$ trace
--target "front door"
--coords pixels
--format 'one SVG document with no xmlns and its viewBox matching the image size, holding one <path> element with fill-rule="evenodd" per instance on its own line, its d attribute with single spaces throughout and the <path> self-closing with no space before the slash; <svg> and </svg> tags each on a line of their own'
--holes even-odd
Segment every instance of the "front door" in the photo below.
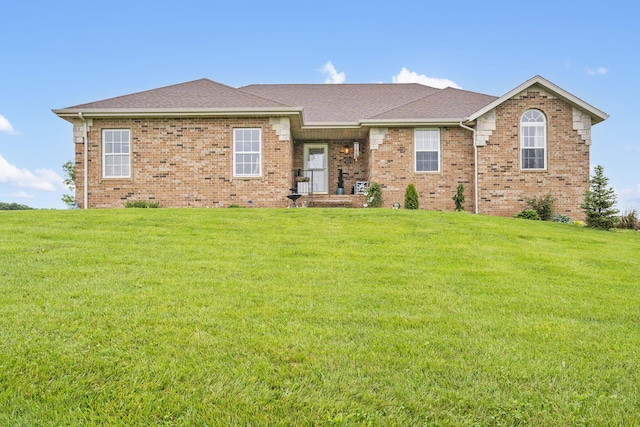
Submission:
<svg viewBox="0 0 640 427">
<path fill-rule="evenodd" d="M 311 178 L 311 181 L 313 185 L 312 189 L 314 193 L 328 193 L 328 144 L 304 144 L 304 163 L 305 175 Z"/>
</svg>

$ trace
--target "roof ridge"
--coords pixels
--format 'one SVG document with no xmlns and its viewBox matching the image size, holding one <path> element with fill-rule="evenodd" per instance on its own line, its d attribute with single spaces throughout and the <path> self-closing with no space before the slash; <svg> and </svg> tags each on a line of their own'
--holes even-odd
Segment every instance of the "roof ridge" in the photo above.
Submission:
<svg viewBox="0 0 640 427">
<path fill-rule="evenodd" d="M 282 106 L 291 107 L 295 107 L 295 106 L 283 103 L 281 101 L 277 101 L 273 99 L 254 94 L 251 93 L 245 90 L 242 89 L 245 87 L 251 86 L 253 85 L 249 85 L 247 86 L 239 87 L 234 89 L 251 96 L 257 98 L 276 103 Z"/>
<path fill-rule="evenodd" d="M 265 84 L 255 83 L 243 86 L 236 88 L 241 90 L 245 88 L 260 86 L 266 87 L 267 86 L 324 86 L 330 87 L 335 86 L 335 87 L 346 86 L 405 86 L 414 85 L 438 90 L 439 88 L 418 83 L 386 83 L 343 83 L 339 84 L 319 83 L 267 83 Z"/>
</svg>

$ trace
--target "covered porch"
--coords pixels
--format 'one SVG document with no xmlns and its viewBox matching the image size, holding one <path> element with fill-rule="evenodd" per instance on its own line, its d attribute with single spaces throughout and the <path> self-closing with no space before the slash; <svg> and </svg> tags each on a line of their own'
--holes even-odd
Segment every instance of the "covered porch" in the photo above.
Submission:
<svg viewBox="0 0 640 427">
<path fill-rule="evenodd" d="M 364 193 L 368 184 L 368 158 L 364 140 L 298 140 L 294 142 L 293 148 L 291 193 L 300 195 L 298 205 L 324 207 L 362 207 L 364 199 Z"/>
</svg>

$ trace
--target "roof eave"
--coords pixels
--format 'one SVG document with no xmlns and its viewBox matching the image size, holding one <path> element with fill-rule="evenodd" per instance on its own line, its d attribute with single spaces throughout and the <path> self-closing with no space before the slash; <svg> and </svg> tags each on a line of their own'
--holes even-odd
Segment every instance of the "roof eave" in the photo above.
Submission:
<svg viewBox="0 0 640 427">
<path fill-rule="evenodd" d="M 302 125 L 302 129 L 335 129 L 339 128 L 350 129 L 360 128 L 361 127 L 360 123 L 356 122 L 310 122 Z"/>
<path fill-rule="evenodd" d="M 80 112 L 85 117 L 92 117 L 96 118 L 101 117 L 187 117 L 210 116 L 244 116 L 248 115 L 259 116 L 280 116 L 301 115 L 303 109 L 299 108 L 281 108 L 277 107 L 251 108 L 240 107 L 240 108 L 177 108 L 172 109 L 156 108 L 89 108 L 85 109 L 79 108 L 53 109 L 52 112 L 62 118 L 76 118 Z"/>
<path fill-rule="evenodd" d="M 456 118 L 426 118 L 422 119 L 390 119 L 368 120 L 361 121 L 362 126 L 374 127 L 387 126 L 405 126 L 409 127 L 414 126 L 423 126 L 427 125 L 434 126 L 449 126 L 458 125 L 462 119 Z"/>
<path fill-rule="evenodd" d="M 593 125 L 599 123 L 607 119 L 609 115 L 582 100 L 549 81 L 540 76 L 535 76 L 528 80 L 486 106 L 464 119 L 463 122 L 471 122 L 495 108 L 507 100 L 530 87 L 536 84 L 540 85 L 550 92 L 566 101 L 576 107 L 586 112 L 591 116 Z"/>
</svg>

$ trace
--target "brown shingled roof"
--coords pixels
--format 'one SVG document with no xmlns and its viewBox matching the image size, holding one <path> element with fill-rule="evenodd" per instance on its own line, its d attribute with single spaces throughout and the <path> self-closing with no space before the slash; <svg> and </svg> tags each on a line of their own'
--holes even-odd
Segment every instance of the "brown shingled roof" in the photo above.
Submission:
<svg viewBox="0 0 640 427">
<path fill-rule="evenodd" d="M 257 84 L 238 88 L 242 91 L 273 100 L 291 106 L 304 108 L 304 123 L 325 123 L 329 122 L 350 123 L 357 123 L 361 120 L 375 116 L 389 110 L 438 92 L 438 89 L 418 84 L 283 84 L 268 85 Z"/>
<path fill-rule="evenodd" d="M 246 108 L 283 107 L 284 105 L 272 100 L 265 99 L 223 84 L 218 83 L 208 79 L 202 79 L 164 87 L 75 106 L 66 109 L 185 109 L 208 108 L 216 109 L 225 108 Z"/>
<path fill-rule="evenodd" d="M 206 79 L 202 79 L 74 106 L 53 111 L 69 115 L 78 112 L 99 114 L 110 113 L 124 114 L 162 111 L 166 114 L 197 110 L 204 115 L 208 111 L 220 114 L 229 111 L 263 112 L 280 109 L 298 114 L 301 110 L 305 124 L 344 124 L 355 125 L 369 121 L 388 121 L 442 119 L 461 120 L 497 99 L 492 96 L 451 88 L 439 89 L 418 84 L 343 84 L 339 85 L 323 84 L 257 84 L 235 88 Z"/>
<path fill-rule="evenodd" d="M 448 87 L 430 95 L 411 102 L 369 118 L 373 120 L 406 120 L 413 119 L 418 120 L 422 119 L 426 120 L 433 119 L 452 119 L 461 120 L 499 98 L 497 97 Z"/>
</svg>

